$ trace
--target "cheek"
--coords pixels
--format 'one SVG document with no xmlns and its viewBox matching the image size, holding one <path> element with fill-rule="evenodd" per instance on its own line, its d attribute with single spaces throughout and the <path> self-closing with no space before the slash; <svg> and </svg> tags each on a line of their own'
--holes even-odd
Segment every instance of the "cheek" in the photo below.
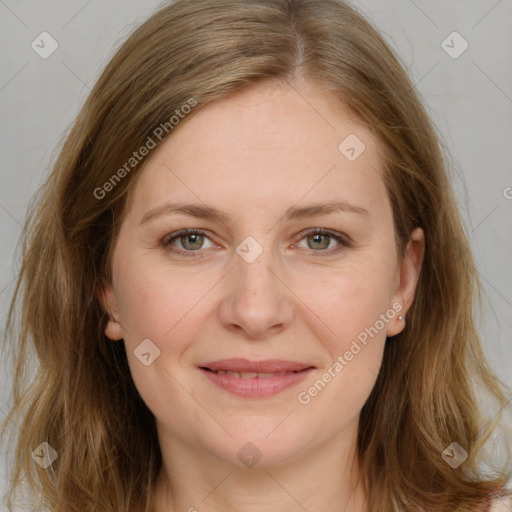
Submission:
<svg viewBox="0 0 512 512">
<path fill-rule="evenodd" d="M 205 292 L 215 285 L 215 279 L 210 282 L 176 270 L 156 264 L 141 265 L 134 261 L 125 261 L 117 283 L 116 298 L 120 306 L 121 320 L 123 324 L 124 340 L 130 371 L 135 385 L 144 401 L 157 417 L 165 417 L 177 429 L 182 428 L 173 411 L 188 411 L 187 414 L 200 414 L 191 405 L 190 398 L 181 385 L 187 381 L 186 369 L 181 367 L 180 362 L 184 353 L 198 336 L 198 331 L 202 324 L 198 319 L 198 315 L 204 314 L 208 301 Z M 142 342 L 148 339 L 157 347 L 159 353 L 149 344 L 149 350 L 151 363 L 146 366 L 138 357 L 142 352 L 139 348 Z M 158 355 L 153 362 L 154 353 Z"/>
<path fill-rule="evenodd" d="M 323 281 L 323 287 L 310 288 L 309 292 L 304 289 L 303 294 L 310 293 L 304 301 L 309 306 L 302 309 L 300 315 L 308 320 L 308 327 L 325 350 L 326 355 L 321 371 L 299 389 L 296 398 L 310 422 L 319 428 L 325 421 L 325 411 L 329 410 L 330 425 L 324 435 L 334 435 L 358 415 L 374 386 L 381 364 L 386 341 L 386 323 L 392 321 L 396 313 L 389 303 L 389 289 L 381 283 L 379 287 L 374 280 L 368 278 L 370 274 L 352 269 L 352 272 L 344 273 L 338 277 Z"/>
<path fill-rule="evenodd" d="M 134 259 L 120 266 L 119 278 L 116 288 L 116 300 L 120 307 L 120 312 L 124 322 L 124 326 L 129 344 L 138 343 L 145 338 L 161 340 L 172 338 L 175 345 L 182 338 L 176 334 L 182 324 L 186 323 L 187 318 L 195 313 L 200 306 L 206 292 L 214 286 L 216 280 L 202 273 L 198 276 L 191 272 L 152 262 L 150 258 L 140 262 Z"/>
<path fill-rule="evenodd" d="M 369 260 L 369 263 L 347 266 L 337 269 L 319 269 L 309 274 L 308 279 L 297 277 L 293 286 L 301 300 L 296 303 L 301 309 L 300 317 L 308 319 L 309 328 L 315 332 L 333 358 L 349 349 L 351 341 L 358 338 L 364 342 L 365 332 L 369 340 L 378 339 L 385 339 L 385 328 L 379 320 L 391 307 L 390 299 L 393 293 L 391 283 L 393 278 L 389 270 L 385 270 L 386 265 L 374 260 Z M 376 334 L 374 328 L 376 321 L 378 333 Z M 384 320 L 391 321 L 390 315 Z M 367 333 L 370 329 L 372 336 Z"/>
<path fill-rule="evenodd" d="M 303 302 L 299 314 L 308 324 L 308 328 L 322 344 L 327 356 L 321 373 L 301 388 L 297 398 L 299 403 L 322 418 L 322 411 L 328 408 L 339 413 L 334 430 L 346 422 L 348 417 L 358 414 L 374 386 L 381 364 L 386 341 L 386 327 L 397 315 L 391 303 L 393 277 L 390 265 L 382 258 L 375 257 L 360 261 L 356 264 L 330 270 L 327 277 L 324 269 L 318 270 L 308 279 L 309 287 L 297 280 L 295 285 Z"/>
</svg>

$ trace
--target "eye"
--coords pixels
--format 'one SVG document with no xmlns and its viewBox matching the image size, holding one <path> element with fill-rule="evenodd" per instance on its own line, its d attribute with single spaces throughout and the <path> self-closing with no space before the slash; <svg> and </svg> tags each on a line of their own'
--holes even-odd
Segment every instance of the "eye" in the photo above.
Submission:
<svg viewBox="0 0 512 512">
<path fill-rule="evenodd" d="M 197 256 L 194 252 L 199 252 L 200 249 L 213 247 L 213 243 L 210 241 L 210 246 L 204 247 L 204 241 L 209 239 L 203 231 L 194 229 L 185 229 L 173 234 L 169 237 L 164 238 L 162 241 L 162 245 L 168 250 L 179 253 L 184 255 L 193 257 Z M 176 241 L 182 246 L 176 249 L 174 245 Z"/>
<path fill-rule="evenodd" d="M 160 243 L 167 251 L 188 257 L 197 257 L 201 256 L 201 249 L 206 249 L 213 248 L 214 245 L 204 231 L 196 229 L 184 229 L 165 237 Z M 307 245 L 306 249 L 310 249 L 315 256 L 336 254 L 348 247 L 352 247 L 352 242 L 342 234 L 319 228 L 315 228 L 303 233 L 299 240 L 301 243 L 304 239 Z M 205 246 L 206 240 L 211 244 Z M 297 243 L 296 247 L 301 247 Z"/>
<path fill-rule="evenodd" d="M 316 228 L 302 234 L 300 241 L 305 240 L 307 245 L 306 249 L 311 249 L 316 253 L 322 253 L 335 254 L 352 245 L 350 241 L 346 237 L 341 234 L 332 232 L 324 229 Z M 319 254 L 315 254 L 316 257 Z"/>
</svg>

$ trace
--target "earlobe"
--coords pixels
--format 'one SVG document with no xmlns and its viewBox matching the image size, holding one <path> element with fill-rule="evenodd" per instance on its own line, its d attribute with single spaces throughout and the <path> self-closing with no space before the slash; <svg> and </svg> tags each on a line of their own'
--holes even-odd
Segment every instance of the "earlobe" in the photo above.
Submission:
<svg viewBox="0 0 512 512">
<path fill-rule="evenodd" d="M 418 227 L 411 234 L 400 268 L 398 286 L 392 300 L 402 304 L 402 309 L 400 315 L 396 317 L 394 321 L 389 324 L 386 334 L 389 338 L 401 332 L 405 328 L 406 313 L 410 308 L 414 299 L 423 261 L 425 249 L 425 239 L 423 229 Z"/>
<path fill-rule="evenodd" d="M 105 335 L 113 341 L 121 340 L 123 336 L 121 325 L 119 321 L 119 315 L 116 304 L 114 293 L 111 284 L 102 283 L 102 287 L 97 287 L 96 294 L 98 300 L 102 308 L 108 316 L 109 319 L 105 327 Z"/>
<path fill-rule="evenodd" d="M 405 311 L 403 308 L 402 304 L 400 304 L 402 307 L 401 311 L 402 313 L 396 316 L 388 325 L 386 329 L 386 337 L 389 338 L 394 336 L 398 334 L 404 330 L 406 324 Z"/>
<path fill-rule="evenodd" d="M 121 326 L 119 322 L 111 317 L 110 316 L 105 329 L 105 334 L 110 340 L 115 341 L 121 340 L 123 337 Z"/>
</svg>

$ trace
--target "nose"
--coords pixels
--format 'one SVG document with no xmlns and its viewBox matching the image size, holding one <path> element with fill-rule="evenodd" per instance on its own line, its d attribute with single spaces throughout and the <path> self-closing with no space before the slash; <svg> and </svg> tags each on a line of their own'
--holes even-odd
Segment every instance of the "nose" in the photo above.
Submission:
<svg viewBox="0 0 512 512">
<path fill-rule="evenodd" d="M 225 328 L 238 334 L 242 333 L 247 338 L 253 340 L 265 339 L 280 332 L 289 326 L 293 318 L 295 310 L 293 300 L 293 294 L 284 283 L 285 281 L 281 275 L 273 269 L 271 251 L 265 251 L 254 261 L 250 264 L 236 254 L 234 258 L 234 268 L 228 274 L 223 292 L 224 294 L 218 310 L 219 319 Z"/>
</svg>

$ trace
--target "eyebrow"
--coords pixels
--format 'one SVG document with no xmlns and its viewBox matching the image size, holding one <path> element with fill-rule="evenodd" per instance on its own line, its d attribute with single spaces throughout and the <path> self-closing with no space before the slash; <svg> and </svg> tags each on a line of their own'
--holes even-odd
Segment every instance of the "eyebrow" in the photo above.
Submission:
<svg viewBox="0 0 512 512">
<path fill-rule="evenodd" d="M 229 220 L 229 216 L 225 213 L 215 208 L 206 205 L 183 203 L 167 203 L 145 213 L 140 222 L 141 225 L 157 217 L 174 214 L 181 214 L 202 219 L 216 221 L 227 224 Z M 311 204 L 299 207 L 295 206 L 288 208 L 283 216 L 283 220 L 288 221 L 302 219 L 320 215 L 325 215 L 337 212 L 345 212 L 363 215 L 369 217 L 369 212 L 364 208 L 346 201 L 334 201 L 330 202 Z"/>
</svg>

